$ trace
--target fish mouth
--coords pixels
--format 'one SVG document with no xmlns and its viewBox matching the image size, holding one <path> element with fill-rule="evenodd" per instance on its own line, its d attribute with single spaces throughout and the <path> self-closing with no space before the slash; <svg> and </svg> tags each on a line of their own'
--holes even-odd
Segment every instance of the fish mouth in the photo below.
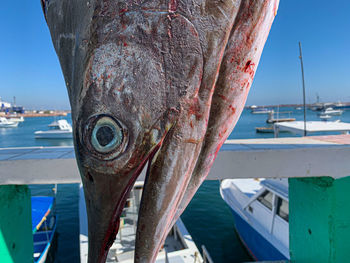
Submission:
<svg viewBox="0 0 350 263">
<path fill-rule="evenodd" d="M 142 160 L 138 167 L 128 174 L 122 176 L 127 179 L 121 180 L 119 176 L 115 176 L 92 171 L 86 171 L 83 178 L 84 190 L 88 219 L 88 233 L 89 239 L 88 262 L 91 263 L 104 263 L 107 258 L 108 252 L 114 241 L 118 232 L 120 224 L 120 217 L 124 208 L 127 198 L 135 183 L 148 161 L 150 163 L 160 147 L 158 144 L 145 159 Z M 118 189 L 124 189 L 119 192 Z"/>
</svg>

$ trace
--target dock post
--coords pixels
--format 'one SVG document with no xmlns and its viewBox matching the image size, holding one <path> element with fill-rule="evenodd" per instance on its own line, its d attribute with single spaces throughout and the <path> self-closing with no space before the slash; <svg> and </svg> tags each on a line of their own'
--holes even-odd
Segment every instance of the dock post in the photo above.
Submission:
<svg viewBox="0 0 350 263">
<path fill-rule="evenodd" d="M 349 258 L 350 244 L 349 240 L 350 234 L 350 177 L 335 179 L 327 177 L 312 178 L 289 178 L 289 204 L 290 250 L 291 262 L 303 263 L 318 262 L 348 262 Z"/>
<path fill-rule="evenodd" d="M 25 185 L 0 185 L 0 262 L 5 263 L 15 263 L 19 262 L 28 263 L 33 263 L 33 238 L 32 231 L 31 208 L 31 197 L 29 188 Z"/>
</svg>

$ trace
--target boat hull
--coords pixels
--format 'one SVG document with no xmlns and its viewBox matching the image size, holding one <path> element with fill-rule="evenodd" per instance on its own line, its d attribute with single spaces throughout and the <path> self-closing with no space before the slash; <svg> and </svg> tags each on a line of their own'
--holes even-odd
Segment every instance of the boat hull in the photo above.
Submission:
<svg viewBox="0 0 350 263">
<path fill-rule="evenodd" d="M 250 113 L 255 114 L 269 114 L 273 111 L 268 110 L 266 111 L 253 111 Z"/>
<path fill-rule="evenodd" d="M 8 121 L 11 122 L 24 122 L 24 118 L 23 117 L 21 118 L 8 118 Z"/>
<path fill-rule="evenodd" d="M 230 209 L 234 217 L 234 221 L 236 230 L 242 242 L 248 251 L 255 260 L 263 261 L 267 260 L 271 261 L 276 260 L 288 260 L 284 255 L 250 225 L 238 214 L 231 208 Z"/>
<path fill-rule="evenodd" d="M 338 116 L 342 115 L 343 111 L 331 111 L 327 112 L 323 112 L 319 114 L 319 116 L 323 116 L 327 115 L 332 116 Z"/>
<path fill-rule="evenodd" d="M 56 218 L 55 221 L 53 228 L 50 230 L 42 233 L 38 232 L 34 234 L 33 240 L 34 246 L 34 255 L 37 253 L 40 255 L 38 257 L 34 257 L 34 263 L 44 263 L 46 260 L 51 247 L 56 230 Z"/>
<path fill-rule="evenodd" d="M 14 128 L 18 126 L 18 122 L 13 122 L 15 123 L 1 124 L 0 123 L 0 128 Z"/>
<path fill-rule="evenodd" d="M 256 127 L 256 132 L 259 133 L 274 133 L 274 131 L 273 127 Z"/>
<path fill-rule="evenodd" d="M 53 242 L 56 230 L 57 222 L 57 218 L 54 212 L 53 208 L 55 200 L 55 197 L 43 196 L 36 196 L 31 198 L 32 210 L 32 219 L 33 245 L 33 263 L 44 263 L 48 257 L 50 253 L 50 249 Z"/>
<path fill-rule="evenodd" d="M 335 109 L 350 109 L 350 105 L 347 105 L 337 106 L 336 105 L 332 107 Z"/>
</svg>

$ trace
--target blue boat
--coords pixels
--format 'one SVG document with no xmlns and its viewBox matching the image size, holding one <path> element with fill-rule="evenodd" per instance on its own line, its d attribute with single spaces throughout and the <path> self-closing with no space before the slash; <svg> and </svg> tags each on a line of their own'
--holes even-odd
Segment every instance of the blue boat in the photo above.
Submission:
<svg viewBox="0 0 350 263">
<path fill-rule="evenodd" d="M 346 110 L 350 109 L 350 105 L 335 104 L 333 107 L 335 109 L 346 109 Z"/>
<path fill-rule="evenodd" d="M 51 246 L 56 229 L 56 218 L 52 211 L 55 198 L 46 196 L 36 196 L 31 198 L 32 206 L 32 229 L 33 235 L 34 253 L 33 255 L 34 259 L 34 263 L 43 263 L 46 259 Z"/>
<path fill-rule="evenodd" d="M 289 220 L 288 185 L 287 180 L 273 179 L 266 180 L 254 179 L 228 179 L 222 181 L 220 188 L 220 192 L 223 199 L 229 206 L 234 216 L 234 220 L 235 228 L 242 242 L 252 257 L 258 261 L 290 260 L 289 249 Z"/>
</svg>

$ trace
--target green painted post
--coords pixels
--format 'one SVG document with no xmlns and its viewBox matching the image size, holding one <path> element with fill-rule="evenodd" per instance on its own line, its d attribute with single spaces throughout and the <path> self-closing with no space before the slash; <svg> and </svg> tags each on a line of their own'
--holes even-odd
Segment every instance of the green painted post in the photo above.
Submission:
<svg viewBox="0 0 350 263">
<path fill-rule="evenodd" d="M 290 216 L 289 220 L 290 234 L 290 248 L 291 262 L 303 263 L 318 262 L 349 262 L 350 254 L 350 244 L 349 240 L 350 234 L 350 177 L 335 180 L 329 177 L 322 177 L 318 178 L 289 178 L 289 202 Z"/>
<path fill-rule="evenodd" d="M 0 188 L 0 263 L 26 263 L 33 262 L 33 241 L 31 219 L 31 197 L 29 187 L 24 185 L 19 186 L 13 185 L 1 185 Z"/>
</svg>

